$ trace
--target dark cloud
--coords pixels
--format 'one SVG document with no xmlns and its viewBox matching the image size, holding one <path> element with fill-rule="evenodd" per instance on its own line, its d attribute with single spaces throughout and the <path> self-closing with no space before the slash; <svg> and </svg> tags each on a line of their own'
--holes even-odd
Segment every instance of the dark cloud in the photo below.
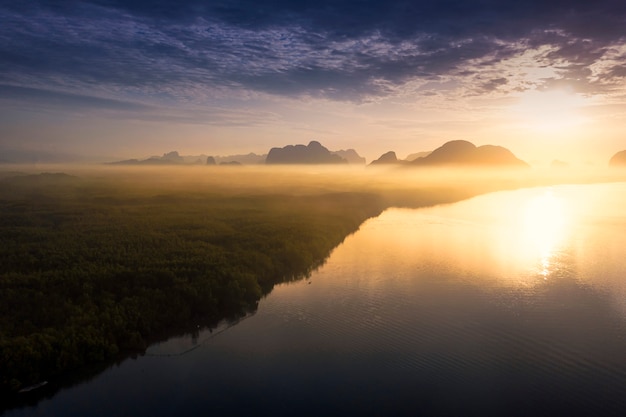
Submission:
<svg viewBox="0 0 626 417">
<path fill-rule="evenodd" d="M 611 68 L 608 72 L 609 73 L 611 77 L 618 78 L 622 78 L 626 77 L 626 65 L 616 65 Z"/>
<path fill-rule="evenodd" d="M 403 40 L 417 33 L 435 33 L 453 36 L 464 36 L 479 33 L 501 37 L 522 35 L 530 29 L 541 27 L 560 27 L 566 31 L 586 37 L 611 36 L 621 36 L 626 8 L 622 0 L 600 0 L 592 3 L 587 0 L 528 0 L 523 2 L 507 0 L 441 0 L 437 1 L 375 0 L 216 0 L 209 2 L 202 0 L 170 1 L 163 0 L 92 0 L 93 4 L 108 8 L 120 9 L 140 16 L 165 20 L 174 19 L 190 21 L 197 17 L 214 18 L 234 26 L 256 30 L 279 26 L 291 22 L 310 29 L 348 37 L 361 36 L 376 29 Z M 75 7 L 76 1 L 48 0 L 48 7 L 58 8 L 65 4 L 65 11 Z"/>
<path fill-rule="evenodd" d="M 623 44 L 626 19 L 626 2 L 613 0 L 583 1 L 532 0 L 523 2 L 494 0 L 467 1 L 463 0 L 420 1 L 392 0 L 318 0 L 314 1 L 266 0 L 165 1 L 111 0 L 74 1 L 36 0 L 27 3 L 7 1 L 0 8 L 0 81 L 8 85 L 58 90 L 81 96 L 116 96 L 123 102 L 134 95 L 161 100 L 200 101 L 220 89 L 249 90 L 289 96 L 303 95 L 353 101 L 387 94 L 412 79 L 431 79 L 445 75 L 470 76 L 530 48 L 550 47 L 541 58 L 541 65 L 558 67 L 558 77 L 546 79 L 544 87 L 558 83 L 569 83 L 590 93 L 601 90 L 623 76 L 623 66 L 616 64 L 600 74 L 592 74 L 590 67 L 603 58 L 611 46 Z M 477 91 L 489 92 L 504 84 L 501 77 L 490 77 L 488 81 L 472 87 Z"/>
</svg>

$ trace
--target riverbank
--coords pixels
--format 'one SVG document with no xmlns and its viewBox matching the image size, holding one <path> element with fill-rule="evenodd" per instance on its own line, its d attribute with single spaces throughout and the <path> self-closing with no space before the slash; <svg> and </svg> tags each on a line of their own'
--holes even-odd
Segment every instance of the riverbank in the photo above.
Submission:
<svg viewBox="0 0 626 417">
<path fill-rule="evenodd" d="M 317 267 L 344 238 L 358 229 L 363 222 L 392 206 L 416 207 L 453 202 L 489 191 L 535 185 L 556 181 L 518 173 L 494 175 L 446 172 L 435 174 L 378 171 L 334 170 L 316 167 L 305 171 L 293 169 L 129 169 L 69 170 L 65 173 L 47 174 L 29 172 L 5 173 L 0 185 L 0 258 L 4 267 L 0 280 L 0 384 L 5 395 L 91 364 L 103 362 L 130 352 L 141 352 L 150 343 L 194 326 L 211 327 L 222 318 L 234 318 L 255 309 L 258 300 L 280 282 L 301 277 Z"/>
<path fill-rule="evenodd" d="M 195 192 L 164 186 L 149 190 L 131 179 L 126 185 L 106 180 L 60 174 L 36 174 L 11 177 L 3 181 L 0 205 L 0 257 L 3 267 L 0 283 L 0 383 L 4 393 L 15 392 L 91 363 L 102 362 L 127 352 L 141 352 L 149 343 L 191 326 L 210 327 L 223 318 L 236 317 L 255 309 L 259 299 L 277 283 L 302 276 L 321 263 L 340 242 L 366 219 L 379 214 L 383 208 L 377 196 L 361 193 L 329 193 L 301 196 L 281 194 L 248 195 L 230 195 L 206 189 Z"/>
</svg>

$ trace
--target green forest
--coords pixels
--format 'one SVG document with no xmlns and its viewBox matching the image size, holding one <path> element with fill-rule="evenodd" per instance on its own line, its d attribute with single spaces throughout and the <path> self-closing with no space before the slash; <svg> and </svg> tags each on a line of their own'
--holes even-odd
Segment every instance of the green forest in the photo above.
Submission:
<svg viewBox="0 0 626 417">
<path fill-rule="evenodd" d="M 173 187 L 143 191 L 138 184 L 128 186 L 101 181 L 91 182 L 65 174 L 36 174 L 4 178 L 0 183 L 0 380 L 3 393 L 12 392 L 87 364 L 114 358 L 126 352 L 141 352 L 150 342 L 191 327 L 213 325 L 220 319 L 239 316 L 255 308 L 258 302 L 276 283 L 301 277 L 323 262 L 332 249 L 369 217 L 378 215 L 383 207 L 374 194 L 339 192 L 304 195 L 274 194 L 227 194 L 205 189 L 198 192 L 178 191 Z"/>
</svg>

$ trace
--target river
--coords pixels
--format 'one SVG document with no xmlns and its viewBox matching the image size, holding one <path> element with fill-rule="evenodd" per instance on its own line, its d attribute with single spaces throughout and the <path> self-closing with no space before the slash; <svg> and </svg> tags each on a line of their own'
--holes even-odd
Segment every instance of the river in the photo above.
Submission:
<svg viewBox="0 0 626 417">
<path fill-rule="evenodd" d="M 149 347 L 145 355 L 111 367 L 89 381 L 62 390 L 32 406 L 6 411 L 6 416 L 118 416 L 380 415 L 443 416 L 626 415 L 626 183 L 560 186 L 493 193 L 454 204 L 416 210 L 390 209 L 365 224 L 333 251 L 326 263 L 306 279 L 279 285 L 259 303 L 258 312 L 237 322 Z"/>
</svg>

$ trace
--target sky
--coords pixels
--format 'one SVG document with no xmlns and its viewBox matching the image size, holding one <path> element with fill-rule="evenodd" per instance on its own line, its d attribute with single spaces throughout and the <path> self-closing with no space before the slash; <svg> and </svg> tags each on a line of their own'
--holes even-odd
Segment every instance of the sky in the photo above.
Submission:
<svg viewBox="0 0 626 417">
<path fill-rule="evenodd" d="M 318 141 L 331 150 L 354 148 L 369 161 L 392 149 L 401 159 L 410 153 L 431 150 L 450 140 L 463 139 L 477 144 L 503 145 L 531 164 L 549 164 L 554 158 L 574 164 L 605 165 L 614 153 L 626 148 L 626 3 L 622 0 L 479 0 L 301 0 L 86 0 L 0 0 L 0 150 L 42 151 L 100 158 L 141 158 L 176 150 L 183 155 L 225 155 L 252 152 L 266 154 L 271 147 Z"/>
</svg>

